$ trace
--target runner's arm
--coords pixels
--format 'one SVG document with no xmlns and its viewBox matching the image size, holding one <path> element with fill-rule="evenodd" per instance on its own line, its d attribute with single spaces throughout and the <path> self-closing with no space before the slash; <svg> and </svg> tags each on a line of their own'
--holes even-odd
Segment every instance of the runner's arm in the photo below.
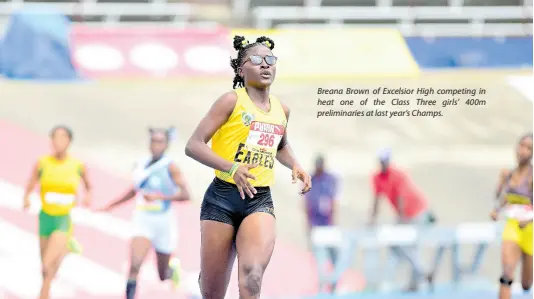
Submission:
<svg viewBox="0 0 534 299">
<path fill-rule="evenodd" d="M 187 143 L 185 150 L 185 154 L 189 157 L 211 168 L 226 172 L 230 171 L 233 165 L 233 163 L 220 157 L 207 145 L 213 136 L 228 119 L 232 113 L 237 101 L 237 96 L 234 91 L 226 93 L 222 96 L 214 103 L 209 111 L 200 122 Z"/>
<path fill-rule="evenodd" d="M 506 204 L 505 198 L 502 195 L 504 188 L 505 187 L 507 178 L 510 176 L 510 171 L 506 169 L 502 169 L 500 174 L 499 181 L 496 191 L 496 200 L 495 211 L 498 212 L 503 208 Z"/>
<path fill-rule="evenodd" d="M 396 194 L 396 198 L 398 206 L 398 216 L 401 223 L 403 223 L 405 219 L 405 209 L 406 203 L 402 193 L 400 189 L 406 184 L 405 179 L 407 178 L 403 177 L 400 181 L 396 181 L 394 184 L 393 188 L 394 188 Z"/>
<path fill-rule="evenodd" d="M 378 185 L 374 176 L 372 180 L 372 184 L 374 191 L 374 198 L 372 207 L 370 220 L 370 224 L 374 224 L 376 221 L 377 216 L 379 211 L 380 191 L 378 188 Z"/>
<path fill-rule="evenodd" d="M 110 210 L 132 199 L 136 194 L 137 193 L 135 189 L 133 187 L 129 189 L 125 194 L 115 201 L 114 201 L 107 205 L 106 210 Z"/>
<path fill-rule="evenodd" d="M 338 193 L 339 183 L 338 179 L 336 176 L 332 176 L 332 180 L 330 185 L 329 188 L 329 196 L 331 197 L 332 203 L 332 207 L 331 215 L 332 213 L 333 224 L 338 223 L 338 219 L 339 203 Z"/>
<path fill-rule="evenodd" d="M 277 159 L 281 164 L 290 169 L 292 169 L 296 166 L 300 166 L 291 147 L 288 142 L 287 135 L 287 124 L 286 126 L 286 130 L 284 130 L 284 134 L 278 146 L 278 150 L 276 156 Z M 283 104 L 282 105 L 283 109 L 286 115 L 287 122 L 289 121 L 290 111 L 289 107 Z"/>
<path fill-rule="evenodd" d="M 83 165 L 81 171 L 80 175 L 84 185 L 85 189 L 85 193 L 86 197 L 91 197 L 92 199 L 92 184 L 90 180 L 89 179 L 88 173 L 86 165 Z"/>
<path fill-rule="evenodd" d="M 28 198 L 35 188 L 39 180 L 39 177 L 40 167 L 39 163 L 36 163 L 33 168 L 29 179 L 26 186 L 23 199 L 27 199 Z"/>
<path fill-rule="evenodd" d="M 177 192 L 173 195 L 166 197 L 162 198 L 166 200 L 181 201 L 185 201 L 190 200 L 190 192 L 187 184 L 179 168 L 176 164 L 172 163 L 169 166 L 169 171 L 175 184 L 179 187 L 179 191 Z"/>
</svg>

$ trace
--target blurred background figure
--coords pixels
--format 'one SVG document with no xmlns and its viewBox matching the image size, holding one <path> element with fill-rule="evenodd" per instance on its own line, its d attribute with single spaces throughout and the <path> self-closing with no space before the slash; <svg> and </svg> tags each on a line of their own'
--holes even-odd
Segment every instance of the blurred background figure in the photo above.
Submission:
<svg viewBox="0 0 534 299">
<path fill-rule="evenodd" d="M 521 284 L 523 289 L 527 292 L 531 289 L 533 280 L 532 273 L 533 234 L 532 221 L 533 189 L 532 191 L 533 171 L 532 161 L 533 151 L 533 138 L 532 133 L 527 133 L 520 138 L 516 148 L 517 166 L 512 169 L 502 169 L 496 193 L 497 201 L 497 205 L 491 214 L 492 219 L 496 221 L 500 213 L 506 220 L 506 224 L 503 232 L 502 257 L 503 272 L 499 280 L 500 284 L 499 299 L 511 299 L 511 288 L 518 265 L 521 265 Z"/>
<path fill-rule="evenodd" d="M 410 179 L 406 173 L 391 165 L 391 149 L 387 148 L 379 151 L 378 156 L 380 168 L 373 176 L 372 181 L 372 185 L 374 192 L 374 201 L 370 221 L 370 225 L 375 225 L 379 209 L 379 202 L 381 198 L 385 197 L 394 209 L 397 215 L 397 224 L 410 224 L 420 226 L 424 226 L 434 222 L 435 218 L 433 214 L 429 209 L 427 200 Z M 400 260 L 407 260 L 412 268 L 412 273 L 408 291 L 416 291 L 421 278 L 426 278 L 430 283 L 432 279 L 432 275 L 426 273 L 421 262 L 420 255 L 416 246 L 405 247 L 393 246 L 391 249 L 392 256 L 388 267 L 385 272 L 388 281 L 392 281 L 396 271 L 397 262 Z"/>
<path fill-rule="evenodd" d="M 305 208 L 307 223 L 307 231 L 308 239 L 311 246 L 311 232 L 314 227 L 332 226 L 336 226 L 336 217 L 338 209 L 338 201 L 337 194 L 338 182 L 336 177 L 325 168 L 325 157 L 320 154 L 315 159 L 315 168 L 312 174 L 312 188 L 310 192 L 305 195 Z M 327 248 L 329 258 L 332 265 L 336 265 L 338 258 L 338 254 L 337 249 L 333 247 Z M 336 291 L 336 284 L 330 286 L 332 292 Z"/>
</svg>

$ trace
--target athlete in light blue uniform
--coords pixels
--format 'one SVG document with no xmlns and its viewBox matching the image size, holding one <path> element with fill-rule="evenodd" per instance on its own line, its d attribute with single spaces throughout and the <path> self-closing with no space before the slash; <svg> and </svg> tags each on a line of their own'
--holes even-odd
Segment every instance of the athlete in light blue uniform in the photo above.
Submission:
<svg viewBox="0 0 534 299">
<path fill-rule="evenodd" d="M 150 129 L 151 144 L 150 144 L 151 156 L 141 160 L 137 163 L 133 175 L 134 186 L 121 198 L 102 209 L 107 211 L 135 197 L 136 201 L 136 208 L 132 218 L 133 230 L 131 245 L 131 257 L 129 275 L 126 290 L 126 299 L 134 299 L 137 283 L 137 277 L 142 264 L 151 247 L 155 249 L 157 257 L 158 274 L 161 281 L 171 280 L 177 288 L 179 284 L 180 274 L 179 260 L 170 256 L 176 248 L 177 238 L 177 225 L 172 206 L 172 201 L 186 201 L 190 199 L 187 185 L 177 165 L 165 153 L 174 134 L 174 128 L 168 129 Z"/>
</svg>

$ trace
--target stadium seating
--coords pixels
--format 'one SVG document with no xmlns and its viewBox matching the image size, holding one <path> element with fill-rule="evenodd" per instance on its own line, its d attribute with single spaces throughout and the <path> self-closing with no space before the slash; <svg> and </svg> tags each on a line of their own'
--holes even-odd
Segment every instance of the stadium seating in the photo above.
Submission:
<svg viewBox="0 0 534 299">
<path fill-rule="evenodd" d="M 252 26 L 260 28 L 327 25 L 332 26 L 346 25 L 361 26 L 394 26 L 405 35 L 447 35 L 451 36 L 466 35 L 510 35 L 523 36 L 532 34 L 532 0 L 359 0 L 355 6 L 353 0 L 196 0 L 176 3 L 165 0 L 39 0 L 47 3 L 71 18 L 75 22 L 118 24 L 139 24 L 154 23 L 182 25 L 187 24 L 196 24 L 204 26 L 212 26 L 214 20 L 219 23 L 245 26 Z M 14 1 L 0 0 L 0 23 L 23 4 L 38 0 Z"/>
</svg>

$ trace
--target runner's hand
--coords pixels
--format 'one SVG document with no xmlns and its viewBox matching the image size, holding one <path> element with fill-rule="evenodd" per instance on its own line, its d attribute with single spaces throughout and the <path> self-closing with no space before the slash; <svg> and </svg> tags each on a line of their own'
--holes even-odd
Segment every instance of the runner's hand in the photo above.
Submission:
<svg viewBox="0 0 534 299">
<path fill-rule="evenodd" d="M 92 203 L 92 199 L 91 195 L 87 194 L 84 198 L 82 202 L 82 205 L 85 207 L 90 207 L 91 203 Z"/>
<path fill-rule="evenodd" d="M 245 200 L 245 192 L 251 199 L 257 193 L 256 189 L 253 187 L 249 181 L 249 179 L 255 180 L 256 178 L 248 171 L 256 167 L 260 164 L 258 162 L 253 164 L 243 164 L 238 167 L 233 177 L 234 181 L 236 184 L 242 199 Z"/>
<path fill-rule="evenodd" d="M 113 208 L 109 206 L 105 206 L 107 207 L 103 207 L 96 209 L 96 212 L 108 212 Z"/>
<path fill-rule="evenodd" d="M 299 180 L 303 182 L 304 186 L 300 193 L 298 193 L 302 195 L 310 191 L 312 187 L 311 176 L 306 172 L 298 165 L 295 165 L 292 170 L 292 183 L 294 184 Z"/>
<path fill-rule="evenodd" d="M 533 221 L 531 218 L 530 220 L 526 220 L 522 221 L 519 222 L 519 227 L 522 228 L 526 227 L 529 224 L 533 222 Z"/>
<path fill-rule="evenodd" d="M 498 217 L 498 212 L 496 210 L 492 210 L 491 214 L 490 212 L 490 217 L 493 221 L 497 221 Z"/>
<path fill-rule="evenodd" d="M 27 211 L 31 206 L 31 202 L 29 198 L 30 197 L 24 197 L 23 208 L 24 211 Z"/>
<path fill-rule="evenodd" d="M 157 193 L 148 193 L 143 195 L 144 199 L 148 202 L 154 201 L 160 199 L 161 199 L 161 195 Z"/>
</svg>

